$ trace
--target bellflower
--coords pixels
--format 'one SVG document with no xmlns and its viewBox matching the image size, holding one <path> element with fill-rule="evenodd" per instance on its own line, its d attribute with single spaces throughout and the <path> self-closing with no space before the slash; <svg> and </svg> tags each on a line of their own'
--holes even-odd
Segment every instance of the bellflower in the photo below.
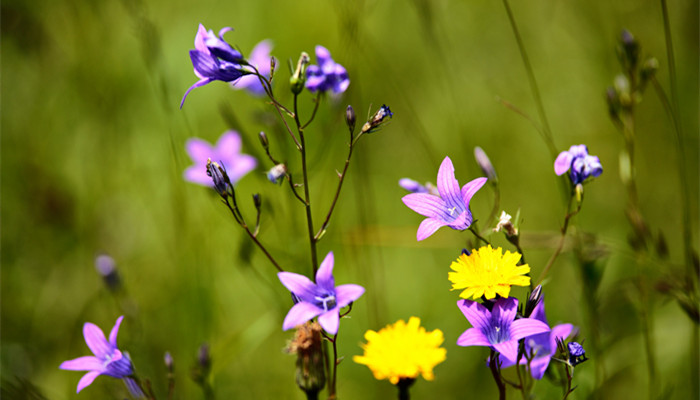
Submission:
<svg viewBox="0 0 700 400">
<path fill-rule="evenodd" d="M 300 325 L 318 316 L 318 321 L 325 331 L 333 336 L 337 333 L 339 324 L 339 310 L 358 299 L 364 292 L 364 288 L 358 285 L 352 284 L 341 285 L 336 287 L 332 272 L 334 264 L 334 255 L 330 251 L 321 264 L 316 274 L 316 284 L 303 275 L 289 272 L 279 272 L 278 277 L 283 285 L 289 290 L 298 301 L 289 311 L 283 323 L 283 331 Z"/>
<path fill-rule="evenodd" d="M 526 354 L 533 354 L 534 357 L 530 363 L 531 374 L 533 378 L 538 380 L 542 378 L 552 358 L 555 354 L 557 350 L 557 339 L 564 340 L 571 335 L 574 330 L 574 325 L 566 323 L 554 326 L 550 331 L 526 337 L 524 341 Z M 541 299 L 533 311 L 531 318 L 542 322 L 548 325 L 547 319 L 545 314 L 544 299 Z M 504 361 L 502 366 L 503 368 L 514 365 L 515 361 L 509 362 Z M 528 364 L 524 356 L 519 364 Z"/>
<path fill-rule="evenodd" d="M 455 177 L 453 165 L 449 157 L 445 157 L 438 171 L 437 184 L 438 196 L 426 193 L 411 193 L 402 198 L 403 203 L 416 212 L 426 217 L 420 225 L 417 232 L 417 241 L 423 240 L 430 236 L 442 226 L 448 226 L 453 229 L 464 230 L 470 226 L 473 220 L 469 205 L 471 198 L 486 182 L 487 178 L 477 178 L 467 183 L 460 189 L 459 184 Z"/>
<path fill-rule="evenodd" d="M 501 354 L 501 359 L 504 363 L 508 362 L 512 365 L 516 361 L 518 352 L 518 340 L 533 335 L 549 331 L 549 327 L 544 322 L 530 318 L 523 318 L 515 320 L 518 301 L 514 298 L 498 298 L 493 305 L 492 312 L 483 305 L 473 301 L 465 300 L 458 301 L 458 306 L 473 327 L 466 330 L 457 340 L 457 344 L 461 346 L 487 346 Z"/>
<path fill-rule="evenodd" d="M 224 133 L 219 139 L 215 146 L 199 138 L 194 138 L 188 139 L 185 146 L 188 154 L 195 164 L 186 169 L 184 173 L 184 179 L 191 182 L 210 187 L 214 187 L 214 182 L 211 177 L 207 173 L 207 168 L 208 160 L 222 163 L 232 184 L 234 184 L 249 172 L 255 168 L 257 163 L 254 157 L 249 155 L 240 153 L 241 145 L 241 140 L 237 131 L 229 130 Z"/>
<path fill-rule="evenodd" d="M 555 173 L 559 176 L 569 171 L 571 181 L 575 185 L 582 183 L 588 178 L 592 176 L 597 177 L 601 175 L 603 171 L 602 165 L 598 157 L 589 155 L 587 145 L 572 145 L 568 151 L 564 151 L 559 154 L 554 163 L 554 167 Z"/>
<path fill-rule="evenodd" d="M 86 343 L 94 355 L 81 357 L 63 362 L 59 367 L 60 369 L 82 371 L 90 371 L 80 379 L 77 388 L 77 393 L 91 384 L 98 375 L 105 375 L 122 379 L 127 378 L 135 372 L 128 356 L 120 351 L 117 346 L 117 334 L 124 316 L 120 316 L 117 320 L 109 335 L 109 340 L 106 339 L 102 330 L 94 324 L 88 322 L 84 324 L 83 332 Z"/>
<path fill-rule="evenodd" d="M 331 58 L 331 54 L 325 47 L 318 45 L 315 50 L 318 65 L 309 65 L 306 69 L 306 87 L 312 92 L 320 91 L 324 92 L 330 90 L 337 94 L 343 93 L 348 88 L 350 81 L 346 70 L 342 65 L 338 64 Z"/>
<path fill-rule="evenodd" d="M 249 72 L 244 70 L 242 66 L 247 63 L 241 54 L 223 39 L 223 34 L 233 29 L 228 26 L 220 30 L 218 37 L 214 34 L 212 30 L 207 31 L 201 23 L 195 38 L 195 49 L 189 52 L 194 69 L 194 73 L 201 79 L 190 87 L 183 96 L 180 107 L 181 109 L 184 104 L 185 100 L 190 91 L 197 87 L 203 86 L 213 81 L 218 80 L 228 82 L 233 82 Z"/>
<path fill-rule="evenodd" d="M 250 65 L 255 66 L 261 75 L 269 77 L 271 72 L 271 60 L 270 52 L 272 48 L 272 42 L 269 40 L 263 40 L 256 45 L 253 49 L 250 56 L 247 61 Z M 265 95 L 265 91 L 258 77 L 252 74 L 240 77 L 240 78 L 232 83 L 232 87 L 235 89 L 245 89 L 252 94 L 256 96 L 261 96 Z"/>
</svg>

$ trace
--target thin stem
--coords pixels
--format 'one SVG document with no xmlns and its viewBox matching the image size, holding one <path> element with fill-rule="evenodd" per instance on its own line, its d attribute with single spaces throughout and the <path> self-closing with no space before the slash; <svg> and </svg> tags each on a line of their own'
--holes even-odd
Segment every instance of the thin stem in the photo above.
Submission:
<svg viewBox="0 0 700 400">
<path fill-rule="evenodd" d="M 320 96 L 321 96 L 323 92 L 319 90 L 317 93 L 315 100 L 315 105 L 311 116 L 307 122 L 301 127 L 302 130 L 306 128 L 314 119 L 320 104 Z"/>
<path fill-rule="evenodd" d="M 282 110 L 289 115 L 294 115 L 296 119 L 296 115 L 292 113 L 285 107 L 278 102 L 274 96 L 272 91 L 270 82 L 261 74 L 253 67 L 255 71 L 255 74 L 259 79 L 267 95 L 271 101 L 279 116 L 285 126 L 287 131 L 292 138 L 298 150 L 302 147 L 291 129 L 283 115 Z"/>
<path fill-rule="evenodd" d="M 559 242 L 557 247 L 555 251 L 552 255 L 549 260 L 539 277 L 536 285 L 540 285 L 545 278 L 555 261 L 560 254 L 563 249 L 566 237 L 567 232 L 571 218 L 580 212 L 583 202 L 583 198 L 579 201 L 576 210 L 570 212 L 568 211 L 571 207 L 571 203 L 574 199 L 574 195 L 572 195 L 569 200 L 567 207 L 567 215 L 565 217 L 564 224 L 561 230 L 561 234 Z"/>
<path fill-rule="evenodd" d="M 473 224 L 467 229 L 479 240 L 480 240 L 486 244 L 490 245 L 491 243 L 485 238 L 479 234 L 477 230 L 472 226 L 475 224 Z"/>
<path fill-rule="evenodd" d="M 260 241 L 259 241 L 254 233 L 250 231 L 249 227 L 248 227 L 239 211 L 235 202 L 235 195 L 231 196 L 234 202 L 233 206 L 229 201 L 227 196 L 224 202 L 227 206 L 238 223 L 245 231 L 253 241 L 263 252 L 266 256 L 279 272 L 283 272 L 284 271 L 273 257 Z"/>
<path fill-rule="evenodd" d="M 506 400 L 506 387 L 501 378 L 500 372 L 500 368 L 499 364 L 498 355 L 494 350 L 491 350 L 489 361 L 489 365 L 491 372 L 499 391 L 499 400 Z"/>
<path fill-rule="evenodd" d="M 333 361 L 332 382 L 331 387 L 329 393 L 329 399 L 335 399 L 336 397 L 337 372 L 337 368 L 339 363 L 338 360 L 337 339 L 339 331 L 334 336 L 332 341 L 333 349 Z"/>
<path fill-rule="evenodd" d="M 484 231 L 491 229 L 491 227 L 500 207 L 500 188 L 497 182 L 493 187 L 494 193 L 494 204 L 491 212 L 485 224 Z"/>
<path fill-rule="evenodd" d="M 541 97 L 531 64 L 516 23 L 513 13 L 507 0 L 503 0 L 509 20 L 512 29 L 525 67 L 529 82 L 537 108 L 542 127 L 543 127 L 543 137 L 553 159 L 557 156 L 556 146 L 554 144 L 550 127 L 546 115 Z"/>
</svg>

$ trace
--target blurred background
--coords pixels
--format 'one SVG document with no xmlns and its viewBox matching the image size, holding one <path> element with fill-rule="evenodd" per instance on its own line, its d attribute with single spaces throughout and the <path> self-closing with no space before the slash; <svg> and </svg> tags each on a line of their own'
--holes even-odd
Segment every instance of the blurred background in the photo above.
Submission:
<svg viewBox="0 0 700 400">
<path fill-rule="evenodd" d="M 270 263 L 242 232 L 213 191 L 184 181 L 181 175 L 190 162 L 183 145 L 192 136 L 215 142 L 226 129 L 237 129 L 243 138 L 243 152 L 258 157 L 260 166 L 237 184 L 238 199 L 249 219 L 255 217 L 251 194 L 262 194 L 263 214 L 260 238 L 287 270 L 310 275 L 304 213 L 286 187 L 268 183 L 264 173 L 270 166 L 255 136 L 265 130 L 273 151 L 300 178 L 299 158 L 271 106 L 220 81 L 194 90 L 180 111 L 180 96 L 197 80 L 188 57 L 199 22 L 215 31 L 231 25 L 225 39 L 246 54 L 262 39 L 272 39 L 278 64 L 274 90 L 284 104 L 290 104 L 287 63 L 321 43 L 347 69 L 352 83 L 345 95 L 324 101 L 307 133 L 314 217 L 318 227 L 329 205 L 347 150 L 346 105 L 354 105 L 360 127 L 368 113 L 387 103 L 395 114 L 391 124 L 359 141 L 333 221 L 319 246 L 319 258 L 334 250 L 336 282 L 361 284 L 368 289 L 340 328 L 339 398 L 393 398 L 395 389 L 350 359 L 361 352 L 364 332 L 417 315 L 428 330 L 443 330 L 448 359 L 435 368 L 435 381 L 414 384 L 413 398 L 494 398 L 498 392 L 485 364 L 486 348 L 456 346 L 457 337 L 470 326 L 455 305 L 459 293 L 449 291 L 448 267 L 474 236 L 444 228 L 425 241 L 415 242 L 420 216 L 401 204 L 400 177 L 434 182 L 442 158 L 450 156 L 461 184 L 483 175 L 472 157 L 475 145 L 484 148 L 500 177 L 501 209 L 521 215 L 522 246 L 536 278 L 553 252 L 565 214 L 565 202 L 549 149 L 529 120 L 503 105 L 504 100 L 537 121 L 537 109 L 502 1 L 180 1 L 2 1 L 2 261 L 1 357 L 3 398 L 114 399 L 128 396 L 121 381 L 102 376 L 77 396 L 74 391 L 82 373 L 58 370 L 61 361 L 89 354 L 82 336 L 82 324 L 89 320 L 108 332 L 119 315 L 125 315 L 118 340 L 160 399 L 166 396 L 165 350 L 175 358 L 176 399 L 202 399 L 201 390 L 189 379 L 201 343 L 209 343 L 213 360 L 211 382 L 218 398 L 305 398 L 294 382 L 295 357 L 283 351 L 293 333 L 280 330 L 291 301 Z M 691 398 L 697 379 L 690 362 L 697 359 L 697 329 L 675 300 L 655 289 L 660 279 L 679 280 L 684 272 L 681 187 L 675 132 L 660 95 L 647 89 L 636 110 L 636 175 L 641 211 L 654 237 L 665 237 L 669 258 L 642 257 L 627 243 L 632 231 L 625 214 L 627 198 L 617 164 L 625 140 L 610 119 L 604 91 L 622 71 L 615 50 L 623 27 L 633 33 L 641 45 L 641 56 L 659 59 L 658 84 L 671 96 L 661 3 L 635 0 L 571 2 L 530 0 L 511 4 L 539 86 L 558 152 L 584 142 L 605 168 L 604 174 L 586 187 L 583 209 L 573 222 L 572 236 L 585 238 L 588 254 L 576 256 L 570 244 L 554 265 L 545 288 L 549 323 L 569 322 L 579 327 L 591 360 L 576 368 L 574 398 Z M 668 4 L 676 63 L 692 245 L 698 245 L 698 1 L 680 0 Z M 103 252 L 115 258 L 123 289 L 112 293 L 94 268 L 95 257 Z M 472 213 L 484 224 L 494 205 L 494 190 L 485 186 L 472 200 Z M 545 378 L 533 389 L 539 398 L 559 398 L 561 390 Z M 649 327 L 656 372 L 649 378 L 643 326 Z M 311 115 L 312 95 L 301 95 L 302 115 Z M 494 244 L 513 250 L 500 234 L 491 235 Z M 523 300 L 528 292 L 518 287 L 511 292 Z"/>
</svg>

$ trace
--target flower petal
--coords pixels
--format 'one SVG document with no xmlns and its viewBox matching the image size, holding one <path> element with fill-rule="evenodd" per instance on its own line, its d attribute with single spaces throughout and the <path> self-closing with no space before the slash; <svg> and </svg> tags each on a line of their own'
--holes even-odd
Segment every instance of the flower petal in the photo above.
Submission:
<svg viewBox="0 0 700 400">
<path fill-rule="evenodd" d="M 211 161 L 219 161 L 230 162 L 236 158 L 241 149 L 241 139 L 239 133 L 234 130 L 228 130 L 219 138 L 215 147 L 215 153 L 216 159 Z"/>
<path fill-rule="evenodd" d="M 58 367 L 64 370 L 87 371 L 98 371 L 102 370 L 103 366 L 103 361 L 93 356 L 84 356 L 71 360 L 65 361 Z"/>
<path fill-rule="evenodd" d="M 463 332 L 460 336 L 457 341 L 457 345 L 462 346 L 491 346 L 491 344 L 483 333 L 479 329 L 475 328 L 470 328 Z"/>
<path fill-rule="evenodd" d="M 570 167 L 574 157 L 569 151 L 564 151 L 559 154 L 554 163 L 554 169 L 555 173 L 559 176 L 567 172 Z"/>
<path fill-rule="evenodd" d="M 83 333 L 87 345 L 96 357 L 100 359 L 105 359 L 113 353 L 113 348 L 106 339 L 102 330 L 93 323 L 88 322 L 84 324 Z"/>
<path fill-rule="evenodd" d="M 337 306 L 336 308 L 330 310 L 320 315 L 318 319 L 319 323 L 328 334 L 334 335 L 338 332 L 339 322 L 339 314 Z"/>
<path fill-rule="evenodd" d="M 124 317 L 120 316 L 117 320 L 115 324 L 110 333 L 109 340 L 110 344 L 115 348 L 117 348 L 117 337 L 120 325 Z"/>
<path fill-rule="evenodd" d="M 469 182 L 464 185 L 461 192 L 463 200 L 467 210 L 469 209 L 469 204 L 474 194 L 487 182 L 488 178 L 480 177 L 482 178 L 477 178 Z"/>
<path fill-rule="evenodd" d="M 425 218 L 421 223 L 417 231 L 417 241 L 421 241 L 427 238 L 437 231 L 441 227 L 446 225 L 445 223 L 435 218 Z"/>
<path fill-rule="evenodd" d="M 238 154 L 235 158 L 232 165 L 225 165 L 227 173 L 232 183 L 234 184 L 240 180 L 244 176 L 251 171 L 257 166 L 257 160 L 253 157 L 249 155 L 245 154 Z"/>
<path fill-rule="evenodd" d="M 210 143 L 202 139 L 198 138 L 189 138 L 185 144 L 185 148 L 187 152 L 190 157 L 196 164 L 200 164 L 203 168 L 205 167 L 208 159 L 212 157 L 212 161 L 220 161 L 216 159 L 216 152 Z"/>
<path fill-rule="evenodd" d="M 433 218 L 438 218 L 442 220 L 450 221 L 455 218 L 451 216 L 448 210 L 447 204 L 440 198 L 431 194 L 423 193 L 414 193 L 403 196 L 402 200 L 404 204 L 414 211 L 426 217 Z"/>
<path fill-rule="evenodd" d="M 213 187 L 214 185 L 213 181 L 211 177 L 207 175 L 206 171 L 206 167 L 198 164 L 189 167 L 183 172 L 183 177 L 186 181 L 198 184 L 205 186 Z"/>
<path fill-rule="evenodd" d="M 487 331 L 491 324 L 491 314 L 487 308 L 477 302 L 469 300 L 461 300 L 457 302 L 459 308 L 473 327 L 481 331 Z"/>
<path fill-rule="evenodd" d="M 465 204 L 462 198 L 458 181 L 456 180 L 454 172 L 454 167 L 449 157 L 445 157 L 440 166 L 437 177 L 437 188 L 441 198 L 443 199 L 447 206 L 447 208 L 453 209 L 460 214 L 466 209 Z"/>
<path fill-rule="evenodd" d="M 547 332 L 550 330 L 549 326 L 541 321 L 530 318 L 523 318 L 512 322 L 510 326 L 510 335 L 511 339 L 517 340 L 540 333 Z"/>
<path fill-rule="evenodd" d="M 547 368 L 551 361 L 551 355 L 547 355 L 549 356 L 537 357 L 531 361 L 530 366 L 531 370 L 531 374 L 533 378 L 538 380 L 542 379 Z"/>
<path fill-rule="evenodd" d="M 205 42 L 209 35 L 205 27 L 200 23 L 199 26 L 198 31 L 195 37 L 194 46 L 195 44 L 195 49 L 204 52 L 208 53 L 209 50 L 207 48 Z"/>
<path fill-rule="evenodd" d="M 84 375 L 80 380 L 77 387 L 77 392 L 75 393 L 78 393 L 83 389 L 88 386 L 94 381 L 96 377 L 100 375 L 100 372 L 96 371 L 91 371 Z"/>
<path fill-rule="evenodd" d="M 313 304 L 302 301 L 296 304 L 290 309 L 283 322 L 283 330 L 287 330 L 303 324 L 308 321 L 324 312 L 322 308 L 317 307 Z"/>
<path fill-rule="evenodd" d="M 498 326 L 509 326 L 515 319 L 517 312 L 517 307 L 518 301 L 516 298 L 512 298 L 501 298 L 496 301 L 492 310 L 492 318 Z"/>
<path fill-rule="evenodd" d="M 556 338 L 560 338 L 561 340 L 565 340 L 571 335 L 575 328 L 572 324 L 567 323 L 565 324 L 556 325 L 556 326 L 552 328 L 549 337 L 550 341 L 550 345 L 553 353 L 555 350 L 557 345 L 556 342 Z"/>
<path fill-rule="evenodd" d="M 211 82 L 212 80 L 208 78 L 202 78 L 197 82 L 189 88 L 183 96 L 182 100 L 181 101 L 180 108 L 181 110 L 183 106 L 186 98 L 191 91 L 195 88 L 203 86 Z"/>
<path fill-rule="evenodd" d="M 291 292 L 301 299 L 303 301 L 313 302 L 318 290 L 316 285 L 309 279 L 305 276 L 290 272 L 279 272 L 278 277 L 283 285 Z"/>
<path fill-rule="evenodd" d="M 517 359 L 518 347 L 518 340 L 511 340 L 509 341 L 492 344 L 493 348 L 500 353 L 501 359 L 508 360 L 509 363 L 514 364 Z"/>
<path fill-rule="evenodd" d="M 342 308 L 359 299 L 363 294 L 365 290 L 362 286 L 354 284 L 344 284 L 346 285 L 341 285 L 335 288 L 337 307 Z"/>
<path fill-rule="evenodd" d="M 545 312 L 544 301 L 544 295 L 543 295 L 530 316 L 530 317 L 543 322 L 547 325 L 548 323 Z"/>
<path fill-rule="evenodd" d="M 325 290 L 331 292 L 335 290 L 335 284 L 333 275 L 334 257 L 332 250 L 326 256 L 322 262 L 316 274 L 316 285 L 320 288 Z"/>
</svg>

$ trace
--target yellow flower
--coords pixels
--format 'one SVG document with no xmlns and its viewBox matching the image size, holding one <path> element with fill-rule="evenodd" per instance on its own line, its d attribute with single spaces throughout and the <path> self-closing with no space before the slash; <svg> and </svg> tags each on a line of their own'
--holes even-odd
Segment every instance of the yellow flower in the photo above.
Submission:
<svg viewBox="0 0 700 400">
<path fill-rule="evenodd" d="M 530 277 L 522 275 L 529 273 L 530 268 L 527 264 L 516 266 L 521 257 L 520 254 L 507 251 L 503 255 L 500 247 L 493 249 L 489 244 L 475 251 L 470 255 L 463 254 L 451 264 L 451 269 L 456 272 L 448 272 L 448 279 L 453 283 L 452 290 L 466 289 L 460 293 L 460 297 L 467 299 L 471 297 L 476 300 L 482 296 L 492 300 L 498 294 L 506 299 L 509 295 L 511 285 L 526 286 L 530 285 Z"/>
<path fill-rule="evenodd" d="M 432 368 L 446 359 L 446 349 L 438 347 L 444 342 L 443 332 L 438 329 L 431 332 L 426 332 L 425 328 L 420 326 L 420 319 L 412 316 L 406 324 L 402 319 L 392 325 L 388 325 L 377 332 L 369 330 L 364 335 L 368 343 L 362 345 L 364 356 L 353 356 L 355 363 L 367 365 L 373 373 L 375 378 L 379 380 L 388 378 L 392 384 L 397 384 L 401 378 L 416 378 L 420 372 L 425 380 L 432 380 L 434 377 Z"/>
</svg>

